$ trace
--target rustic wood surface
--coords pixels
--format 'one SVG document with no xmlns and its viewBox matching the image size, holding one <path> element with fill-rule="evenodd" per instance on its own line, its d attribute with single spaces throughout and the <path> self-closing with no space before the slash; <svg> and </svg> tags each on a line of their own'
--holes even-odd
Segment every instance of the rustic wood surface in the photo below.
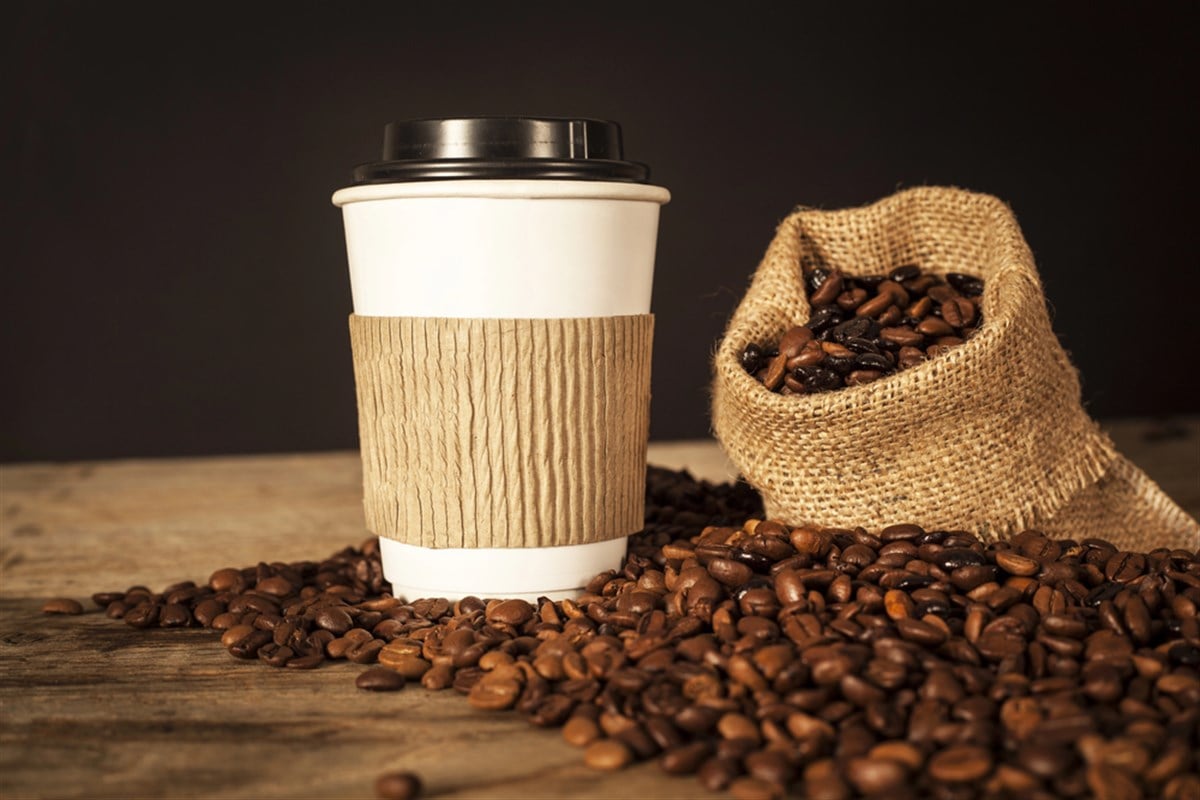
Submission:
<svg viewBox="0 0 1200 800">
<path fill-rule="evenodd" d="M 136 631 L 95 611 L 78 617 L 43 616 L 39 607 L 49 597 L 72 596 L 90 606 L 91 593 L 142 584 L 158 589 L 181 579 L 205 580 L 215 568 L 281 560 L 318 559 L 364 539 L 357 454 L 334 453 L 0 466 L 0 797 L 95 798 L 184 797 L 235 798 L 370 798 L 375 775 L 386 769 L 413 769 L 424 777 L 427 798 L 697 797 L 705 794 L 693 779 L 669 777 L 648 763 L 617 775 L 597 774 L 582 765 L 580 752 L 564 744 L 557 732 L 532 728 L 515 714 L 476 712 L 455 692 L 430 693 L 416 687 L 385 695 L 356 691 L 352 679 L 364 668 L 340 662 L 310 672 L 282 670 L 230 659 L 212 632 L 193 630 Z M 1122 421 L 1108 426 L 1119 447 L 1191 513 L 1200 516 L 1200 417 L 1168 422 Z M 649 462 L 672 467 L 687 466 L 698 476 L 720 481 L 733 474 L 714 442 L 653 443 Z"/>
</svg>

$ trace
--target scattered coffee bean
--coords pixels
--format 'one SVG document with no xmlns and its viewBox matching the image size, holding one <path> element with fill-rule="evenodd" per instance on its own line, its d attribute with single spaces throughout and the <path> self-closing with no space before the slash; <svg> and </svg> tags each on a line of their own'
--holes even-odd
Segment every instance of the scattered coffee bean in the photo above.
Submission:
<svg viewBox="0 0 1200 800">
<path fill-rule="evenodd" d="M 356 688 L 372 691 L 395 691 L 404 687 L 405 683 L 404 677 L 392 670 L 385 667 L 374 667 L 359 674 L 355 682 Z"/>
<path fill-rule="evenodd" d="M 52 614 L 78 615 L 83 613 L 84 609 L 81 603 L 76 600 L 69 598 L 55 598 L 45 602 L 41 609 L 43 613 Z"/>
<path fill-rule="evenodd" d="M 608 771 L 617 770 L 627 766 L 633 759 L 633 754 L 627 746 L 621 742 L 614 739 L 600 739 L 587 746 L 584 752 L 584 763 L 591 768 Z"/>
<path fill-rule="evenodd" d="M 378 777 L 375 783 L 375 793 L 378 800 L 413 800 L 419 796 L 422 788 L 421 781 L 415 773 L 406 771 L 384 773 Z"/>
</svg>

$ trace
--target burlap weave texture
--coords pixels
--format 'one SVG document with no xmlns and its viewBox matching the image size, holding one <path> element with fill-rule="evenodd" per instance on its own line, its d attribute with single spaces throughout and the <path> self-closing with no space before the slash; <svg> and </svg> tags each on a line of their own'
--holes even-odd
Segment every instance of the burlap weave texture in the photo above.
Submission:
<svg viewBox="0 0 1200 800">
<path fill-rule="evenodd" d="M 733 463 L 763 495 L 768 515 L 788 522 L 877 528 L 911 521 L 932 529 L 970 530 L 989 540 L 1033 527 L 1063 538 L 1103 537 L 1129 548 L 1200 547 L 1200 527 L 1135 466 L 1123 459 L 1081 404 L 1078 376 L 1053 332 L 1034 260 L 1011 210 L 996 197 L 952 188 L 928 187 L 902 191 L 866 207 L 827 211 L 800 208 L 781 222 L 715 354 L 712 415 L 714 431 Z M 815 395 L 785 396 L 768 391 L 741 367 L 738 357 L 747 343 L 772 344 L 792 325 L 806 322 L 810 313 L 802 280 L 802 267 L 830 266 L 852 275 L 881 274 L 910 263 L 934 273 L 966 272 L 984 278 L 983 325 L 969 341 L 934 359 L 868 384 Z"/>
<path fill-rule="evenodd" d="M 491 547 L 539 547 L 582 544 L 625 536 L 643 528 L 645 468 L 649 418 L 652 315 L 562 319 L 469 319 L 350 316 L 350 328 L 356 380 L 367 528 L 376 534 L 410 544 L 434 548 Z"/>
</svg>

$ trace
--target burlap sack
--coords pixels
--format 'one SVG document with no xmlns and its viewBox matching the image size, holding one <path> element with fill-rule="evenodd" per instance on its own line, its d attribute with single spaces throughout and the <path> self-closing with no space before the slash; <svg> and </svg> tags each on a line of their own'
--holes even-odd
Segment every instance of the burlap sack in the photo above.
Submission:
<svg viewBox="0 0 1200 800">
<path fill-rule="evenodd" d="M 1010 209 L 996 197 L 950 188 L 925 187 L 903 191 L 866 207 L 831 211 L 800 209 L 782 221 L 728 327 L 714 359 L 713 429 L 731 460 L 762 494 L 768 516 L 788 522 L 877 528 L 910 521 L 931 529 L 970 530 L 989 540 L 1035 527 L 1059 538 L 1104 537 L 1125 548 L 1200 547 L 1200 526 L 1139 469 L 1121 456 L 1082 407 L 1077 374 L 1053 333 L 1033 258 Z M 865 385 L 812 395 L 786 396 L 770 392 L 741 367 L 738 357 L 747 343 L 772 344 L 792 325 L 806 322 L 810 312 L 802 282 L 802 266 L 832 266 L 852 275 L 880 274 L 909 263 L 935 273 L 962 272 L 984 278 L 983 325 L 970 340 L 939 357 Z"/>
</svg>

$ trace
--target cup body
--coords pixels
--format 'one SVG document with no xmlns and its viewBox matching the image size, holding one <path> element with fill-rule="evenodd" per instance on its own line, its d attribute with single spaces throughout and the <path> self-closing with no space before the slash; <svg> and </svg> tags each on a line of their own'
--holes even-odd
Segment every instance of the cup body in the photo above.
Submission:
<svg viewBox="0 0 1200 800">
<path fill-rule="evenodd" d="M 441 180 L 361 185 L 339 190 L 332 200 L 342 208 L 355 313 L 362 316 L 527 319 L 628 316 L 649 313 L 660 206 L 670 198 L 667 190 L 653 185 L 606 181 L 537 179 L 533 180 Z M 593 575 L 619 566 L 627 544 L 624 537 L 585 544 L 527 548 L 426 548 L 380 537 L 383 570 L 397 597 L 489 597 L 560 598 L 575 595 Z"/>
</svg>

